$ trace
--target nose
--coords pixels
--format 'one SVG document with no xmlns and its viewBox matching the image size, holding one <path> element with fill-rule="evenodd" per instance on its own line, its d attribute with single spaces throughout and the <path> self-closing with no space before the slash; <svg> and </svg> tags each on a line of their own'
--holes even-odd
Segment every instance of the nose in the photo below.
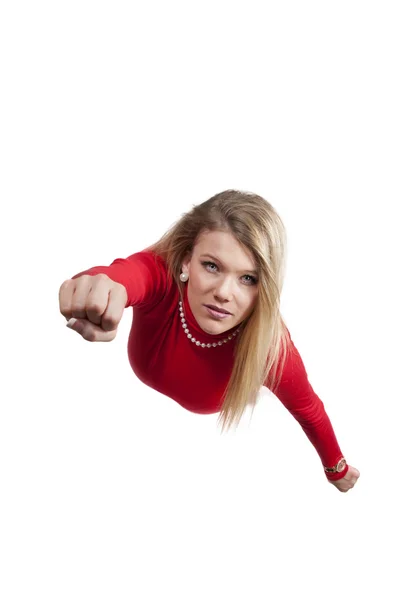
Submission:
<svg viewBox="0 0 398 600">
<path fill-rule="evenodd" d="M 230 300 L 232 296 L 233 283 L 231 278 L 225 277 L 219 284 L 216 291 L 215 296 L 216 298 L 221 299 L 218 301 L 224 302 Z"/>
</svg>

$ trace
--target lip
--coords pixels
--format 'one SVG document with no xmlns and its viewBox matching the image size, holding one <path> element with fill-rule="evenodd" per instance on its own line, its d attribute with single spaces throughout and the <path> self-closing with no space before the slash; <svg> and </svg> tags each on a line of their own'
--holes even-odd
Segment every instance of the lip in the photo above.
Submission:
<svg viewBox="0 0 398 600">
<path fill-rule="evenodd" d="M 204 306 L 210 315 L 215 318 L 220 319 L 224 319 L 232 315 L 229 313 L 225 313 L 214 310 L 205 305 Z"/>
<path fill-rule="evenodd" d="M 228 311 L 225 310 L 227 309 L 219 309 L 214 305 L 203 305 L 206 307 L 211 309 L 212 310 L 219 312 L 223 314 L 232 314 Z"/>
</svg>

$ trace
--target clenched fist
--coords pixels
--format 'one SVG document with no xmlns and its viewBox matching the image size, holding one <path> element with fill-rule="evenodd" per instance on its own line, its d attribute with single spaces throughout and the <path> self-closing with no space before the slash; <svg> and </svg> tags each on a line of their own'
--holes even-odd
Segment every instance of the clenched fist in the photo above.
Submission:
<svg viewBox="0 0 398 600">
<path fill-rule="evenodd" d="M 59 290 L 59 305 L 61 314 L 69 321 L 67 325 L 76 331 L 87 341 L 94 341 L 107 342 L 111 341 L 116 337 L 117 329 L 123 315 L 127 300 L 127 292 L 124 286 L 111 280 L 105 273 L 95 275 L 83 275 L 74 279 L 69 279 L 63 282 Z"/>
<path fill-rule="evenodd" d="M 348 470 L 345 476 L 338 480 L 328 482 L 331 483 L 340 491 L 344 493 L 348 491 L 353 488 L 357 481 L 360 476 L 359 470 L 354 467 L 349 466 Z"/>
</svg>

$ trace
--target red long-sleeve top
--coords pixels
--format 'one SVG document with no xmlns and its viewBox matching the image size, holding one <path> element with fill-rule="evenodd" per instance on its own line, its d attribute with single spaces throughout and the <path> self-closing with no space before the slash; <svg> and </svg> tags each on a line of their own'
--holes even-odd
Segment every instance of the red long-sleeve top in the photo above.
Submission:
<svg viewBox="0 0 398 600">
<path fill-rule="evenodd" d="M 128 358 L 133 371 L 143 383 L 176 401 L 184 408 L 195 413 L 206 414 L 219 412 L 221 408 L 221 399 L 232 371 L 233 363 L 233 350 L 236 338 L 220 346 L 204 348 L 191 342 L 184 331 L 180 317 L 179 306 L 180 296 L 177 284 L 169 278 L 164 260 L 149 250 L 137 252 L 126 258 L 117 258 L 108 266 L 97 266 L 78 273 L 73 279 L 85 274 L 92 275 L 103 273 L 126 288 L 127 294 L 126 308 L 133 306 L 133 320 L 128 341 Z M 298 422 L 317 451 L 324 467 L 330 467 L 336 464 L 343 456 L 323 403 L 311 386 L 302 360 L 288 332 L 293 352 L 288 354 L 280 382 L 274 393 Z M 207 344 L 217 342 L 236 330 L 238 325 L 227 332 L 211 335 L 202 330 L 195 319 L 189 305 L 186 285 L 183 300 L 184 315 L 190 332 L 199 341 Z M 341 473 L 325 473 L 328 480 L 342 479 L 348 470 L 348 464 Z"/>
</svg>

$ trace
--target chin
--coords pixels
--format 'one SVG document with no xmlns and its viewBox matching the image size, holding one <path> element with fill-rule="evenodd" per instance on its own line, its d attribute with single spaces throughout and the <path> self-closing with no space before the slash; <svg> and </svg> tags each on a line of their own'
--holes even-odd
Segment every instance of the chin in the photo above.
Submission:
<svg viewBox="0 0 398 600">
<path fill-rule="evenodd" d="M 217 327 L 217 324 L 214 325 L 216 326 L 209 326 L 209 324 L 207 322 L 206 324 L 202 324 L 201 327 L 205 332 L 211 335 L 213 334 L 217 334 L 223 331 L 222 330 Z"/>
<path fill-rule="evenodd" d="M 204 330 L 211 334 L 219 334 L 227 331 L 233 327 L 235 326 L 233 325 L 226 326 L 224 323 L 219 322 L 221 323 L 214 322 L 214 324 L 211 328 L 207 323 L 206 325 L 206 329 Z"/>
<path fill-rule="evenodd" d="M 209 324 L 209 322 L 202 322 L 202 323 L 198 321 L 198 323 L 203 331 L 211 335 L 214 334 L 218 334 L 227 329 L 224 328 L 216 322 Z"/>
</svg>

